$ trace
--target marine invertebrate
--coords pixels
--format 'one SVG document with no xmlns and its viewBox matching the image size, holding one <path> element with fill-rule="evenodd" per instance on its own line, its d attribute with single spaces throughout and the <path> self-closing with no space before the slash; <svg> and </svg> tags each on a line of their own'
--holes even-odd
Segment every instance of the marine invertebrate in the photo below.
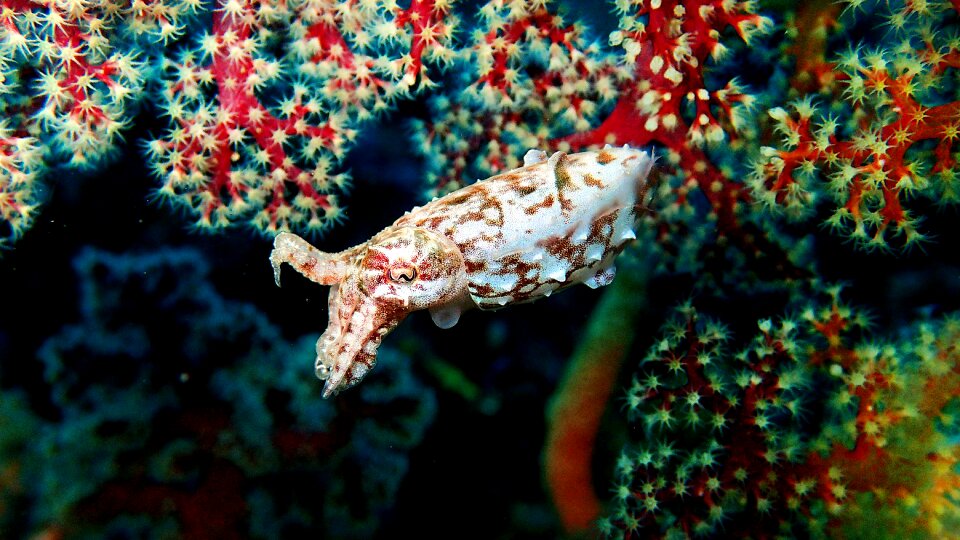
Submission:
<svg viewBox="0 0 960 540">
<path fill-rule="evenodd" d="M 4 125 L 0 124 L 0 228 L 0 247 L 5 247 L 17 239 L 31 226 L 37 204 L 36 188 L 37 178 L 41 169 L 41 153 L 37 147 L 36 140 L 32 138 L 10 136 L 9 131 Z"/>
<path fill-rule="evenodd" d="M 330 285 L 328 328 L 317 342 L 316 375 L 325 382 L 324 397 L 355 384 L 375 365 L 378 343 L 410 312 L 428 308 L 436 325 L 446 329 L 456 324 L 462 312 L 472 308 L 497 309 L 510 303 L 531 301 L 580 282 L 595 288 L 610 283 L 615 273 L 613 261 L 629 240 L 636 238 L 633 226 L 646 210 L 653 156 L 638 149 L 609 147 L 600 151 L 568 155 L 559 151 L 547 159 L 546 152 L 531 150 L 524 156 L 525 166 L 471 185 L 407 213 L 369 241 L 337 254 L 324 254 L 293 233 L 278 234 L 270 258 L 278 285 L 281 264 L 285 262 L 316 283 Z"/>
<path fill-rule="evenodd" d="M 812 289 L 800 289 L 783 317 L 757 320 L 757 332 L 749 342 L 739 342 L 726 325 L 702 315 L 692 302 L 683 303 L 640 363 L 623 400 L 628 418 L 639 437 L 622 451 L 616 463 L 612 510 L 599 524 L 606 537 L 627 538 L 812 536 L 825 537 L 849 527 L 853 537 L 862 534 L 863 523 L 885 523 L 885 531 L 870 531 L 876 537 L 942 537 L 960 521 L 960 475 L 955 467 L 960 455 L 954 416 L 960 392 L 957 313 L 915 321 L 896 335 L 872 335 L 865 312 L 840 301 L 840 287 L 813 283 Z"/>
<path fill-rule="evenodd" d="M 131 125 L 132 113 L 144 95 L 143 84 L 148 75 L 143 59 L 154 45 L 164 42 L 182 30 L 184 20 L 196 9 L 193 2 L 177 0 L 146 3 L 117 2 L 56 2 L 46 0 L 3 2 L 0 18 L 0 56 L 5 74 L 0 85 L 0 109 L 16 131 L 38 135 L 51 154 L 77 168 L 91 168 L 116 152 L 124 131 Z"/>
<path fill-rule="evenodd" d="M 607 289 L 595 308 L 582 338 L 573 354 L 547 410 L 548 432 L 543 454 L 545 479 L 561 522 L 567 531 L 587 531 L 601 512 L 602 504 L 593 489 L 593 448 L 601 435 L 601 420 L 615 387 L 615 383 L 640 327 L 639 319 L 645 303 L 643 299 L 648 275 L 638 268 L 630 268 L 621 273 L 622 277 Z"/>
<path fill-rule="evenodd" d="M 0 108 L 15 136 L 32 135 L 50 161 L 75 169 L 93 170 L 118 154 L 124 133 L 135 123 L 138 106 L 152 90 L 156 113 L 169 118 L 170 129 L 144 145 L 153 173 L 161 179 L 160 194 L 194 215 L 198 228 L 219 228 L 245 221 L 261 231 L 294 228 L 316 230 L 337 222 L 342 216 L 335 194 L 350 178 L 336 166 L 355 136 L 358 124 L 389 108 L 395 101 L 433 85 L 428 67 L 447 64 L 453 52 L 449 47 L 457 21 L 447 0 L 415 0 L 402 7 L 396 3 L 364 0 L 282 2 L 166 0 L 150 1 L 59 2 L 48 0 L 3 1 L 0 13 Z M 6 212 L 0 216 L 13 230 L 30 226 L 30 220 Z"/>
<path fill-rule="evenodd" d="M 884 250 L 909 248 L 928 239 L 920 227 L 924 207 L 912 201 L 924 197 L 942 206 L 955 205 L 960 199 L 957 175 L 957 142 L 960 137 L 960 93 L 953 74 L 960 68 L 960 44 L 955 31 L 960 5 L 936 2 L 919 8 L 909 2 L 884 9 L 889 33 L 875 49 L 854 43 L 828 66 L 835 74 L 840 91 L 824 102 L 808 93 L 785 108 L 777 106 L 768 111 L 782 142 L 763 148 L 747 180 L 756 200 L 769 210 L 795 221 L 809 220 L 822 200 L 833 206 L 824 224 L 850 238 L 859 248 Z M 848 2 L 854 10 L 864 7 L 865 2 Z"/>
<path fill-rule="evenodd" d="M 43 197 L 42 181 L 50 170 L 69 170 L 71 174 L 52 175 L 73 182 L 80 172 L 89 172 L 103 165 L 119 153 L 124 133 L 133 123 L 134 116 L 145 94 L 145 83 L 150 74 L 147 58 L 153 56 L 156 48 L 182 31 L 184 22 L 194 11 L 195 3 L 188 0 L 165 0 L 154 2 L 60 2 L 45 0 L 5 1 L 0 4 L 0 115 L 4 119 L 0 128 L 0 246 L 5 247 L 15 242 L 32 226 Z"/>
<path fill-rule="evenodd" d="M 162 180 L 161 193 L 195 216 L 198 228 L 221 228 L 244 222 L 263 232 L 294 229 L 317 231 L 331 225 L 343 217 L 336 193 L 347 185 L 350 176 L 336 167 L 355 137 L 360 123 L 389 108 L 396 100 L 431 85 L 426 65 L 443 64 L 451 53 L 448 47 L 456 21 L 444 1 L 416 0 L 403 9 L 395 3 L 364 0 L 263 3 L 246 0 L 231 2 L 220 0 L 205 35 L 163 62 L 164 84 L 160 104 L 172 123 L 167 133 L 146 145 L 154 173 Z"/>
</svg>

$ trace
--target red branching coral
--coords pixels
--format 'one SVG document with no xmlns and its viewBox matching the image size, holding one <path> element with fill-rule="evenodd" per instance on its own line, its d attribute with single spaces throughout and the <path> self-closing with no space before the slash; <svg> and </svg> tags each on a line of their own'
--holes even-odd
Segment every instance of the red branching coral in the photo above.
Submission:
<svg viewBox="0 0 960 540">
<path fill-rule="evenodd" d="M 356 133 L 355 125 L 386 109 L 398 98 L 431 85 L 424 62 L 447 63 L 451 52 L 446 46 L 456 22 L 445 1 L 415 1 L 407 8 L 360 0 L 335 4 L 313 0 L 293 5 L 230 1 L 214 12 L 211 31 L 200 39 L 197 48 L 182 51 L 177 61 L 167 63 L 164 113 L 175 123 L 167 135 L 147 145 L 156 174 L 164 181 L 160 192 L 197 215 L 199 227 L 221 227 L 244 220 L 263 231 L 295 229 L 323 230 L 343 217 L 335 193 L 346 185 L 348 175 L 334 171 Z M 286 96 L 275 103 L 265 98 L 267 91 Z M 278 58 L 271 55 L 274 48 L 289 48 L 290 52 Z"/>
<path fill-rule="evenodd" d="M 937 26 L 950 15 L 945 7 L 916 10 L 909 1 L 900 11 L 894 11 L 889 19 L 895 38 L 892 45 L 871 50 L 853 47 L 835 63 L 842 92 L 834 97 L 828 114 L 821 113 L 809 95 L 795 102 L 788 110 L 776 106 L 769 111 L 783 140 L 783 149 L 766 148 L 749 181 L 756 196 L 769 208 L 799 220 L 810 216 L 821 192 L 837 205 L 826 224 L 847 234 L 859 246 L 874 249 L 912 246 L 926 239 L 917 226 L 920 219 L 904 205 L 910 197 L 922 195 L 947 205 L 960 199 L 957 183 L 955 150 L 960 134 L 960 100 L 950 98 L 948 73 L 960 67 L 960 42 Z"/>
<path fill-rule="evenodd" d="M 601 527 L 609 536 L 652 537 L 723 535 L 771 538 L 781 534 L 806 535 L 859 529 L 863 519 L 888 523 L 890 537 L 942 535 L 960 521 L 960 449 L 949 437 L 957 432 L 953 412 L 960 398 L 957 334 L 960 327 L 954 317 L 922 322 L 901 337 L 884 342 L 865 339 L 869 319 L 839 301 L 839 287 L 833 287 L 825 301 L 816 299 L 779 321 L 761 320 L 756 338 L 733 355 L 726 348 L 730 335 L 721 324 L 702 316 L 689 304 L 683 305 L 644 359 L 625 398 L 630 420 L 641 430 L 637 442 L 624 450 L 617 463 L 613 510 Z M 943 418 L 939 427 L 931 418 Z"/>
</svg>

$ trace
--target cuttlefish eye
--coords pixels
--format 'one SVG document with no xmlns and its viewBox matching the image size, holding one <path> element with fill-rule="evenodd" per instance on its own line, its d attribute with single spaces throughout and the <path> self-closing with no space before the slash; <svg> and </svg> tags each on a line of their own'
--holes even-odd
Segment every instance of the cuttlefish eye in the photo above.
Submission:
<svg viewBox="0 0 960 540">
<path fill-rule="evenodd" d="M 435 232 L 423 229 L 405 227 L 388 231 L 372 239 L 369 247 L 360 264 L 359 290 L 368 297 L 385 302 L 397 304 L 408 310 L 425 309 L 445 302 L 465 288 L 466 278 L 465 265 L 459 249 L 452 241 Z"/>
<path fill-rule="evenodd" d="M 388 275 L 391 281 L 398 283 L 409 283 L 413 281 L 417 278 L 418 274 L 417 268 L 413 266 L 403 266 L 405 267 L 393 268 L 388 269 Z"/>
</svg>

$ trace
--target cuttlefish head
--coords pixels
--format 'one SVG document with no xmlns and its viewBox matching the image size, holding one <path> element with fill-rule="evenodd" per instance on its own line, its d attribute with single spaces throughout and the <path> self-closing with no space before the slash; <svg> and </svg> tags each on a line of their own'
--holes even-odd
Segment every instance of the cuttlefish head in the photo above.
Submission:
<svg viewBox="0 0 960 540">
<path fill-rule="evenodd" d="M 434 232 L 417 228 L 397 228 L 384 231 L 363 245 L 343 253 L 336 261 L 323 264 L 323 278 L 316 281 L 332 285 L 329 295 L 329 324 L 316 345 L 316 376 L 326 381 L 322 396 L 328 397 L 359 382 L 374 365 L 381 340 L 411 311 L 446 305 L 464 296 L 467 280 L 463 257 L 459 249 L 452 241 Z"/>
</svg>

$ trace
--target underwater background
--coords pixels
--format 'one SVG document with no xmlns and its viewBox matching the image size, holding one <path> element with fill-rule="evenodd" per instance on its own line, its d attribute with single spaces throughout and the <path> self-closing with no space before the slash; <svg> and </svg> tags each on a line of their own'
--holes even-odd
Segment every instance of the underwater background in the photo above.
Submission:
<svg viewBox="0 0 960 540">
<path fill-rule="evenodd" d="M 0 22 L 0 538 L 434 538 L 960 538 L 960 176 L 960 5 L 955 1 L 590 1 L 150 0 L 146 1 L 4 0 Z M 657 193 L 609 287 L 577 287 L 537 302 L 492 312 L 470 311 L 450 330 L 439 330 L 425 313 L 414 313 L 383 341 L 376 366 L 359 385 L 325 401 L 313 369 L 315 341 L 326 326 L 327 291 L 288 271 L 277 289 L 268 259 L 275 233 L 290 229 L 331 253 L 364 242 L 413 206 L 521 164 L 526 149 L 577 151 L 607 144 L 652 148 L 657 155 Z"/>
</svg>

